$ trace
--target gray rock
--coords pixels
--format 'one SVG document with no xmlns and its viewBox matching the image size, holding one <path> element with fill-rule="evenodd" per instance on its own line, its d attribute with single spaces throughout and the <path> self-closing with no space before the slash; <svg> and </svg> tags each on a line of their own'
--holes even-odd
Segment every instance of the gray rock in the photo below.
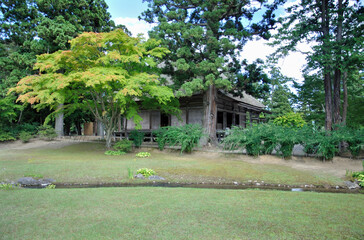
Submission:
<svg viewBox="0 0 364 240">
<path fill-rule="evenodd" d="M 136 175 L 135 174 L 134 178 L 139 179 L 145 179 L 145 177 L 141 174 L 140 173 Z"/>
<path fill-rule="evenodd" d="M 164 180 L 166 179 L 160 176 L 154 175 L 153 176 L 149 176 L 148 179 L 151 180 Z"/>
<path fill-rule="evenodd" d="M 23 177 L 19 179 L 18 180 L 17 182 L 22 185 L 31 186 L 35 186 L 39 185 L 39 184 L 38 180 L 34 179 L 31 177 Z"/>
<path fill-rule="evenodd" d="M 38 179 L 34 179 L 31 177 L 25 177 L 18 179 L 18 183 L 24 186 L 32 186 L 45 187 L 55 182 L 55 180 L 50 178 L 45 179 L 41 179 L 37 180 Z"/>
<path fill-rule="evenodd" d="M 361 187 L 357 184 L 357 183 L 349 181 L 345 181 L 346 186 L 350 189 L 356 189 Z"/>
</svg>

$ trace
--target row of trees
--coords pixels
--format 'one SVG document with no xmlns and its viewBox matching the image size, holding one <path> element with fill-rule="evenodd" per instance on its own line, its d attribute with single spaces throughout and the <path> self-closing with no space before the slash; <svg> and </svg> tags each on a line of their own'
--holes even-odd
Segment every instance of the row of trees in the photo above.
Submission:
<svg viewBox="0 0 364 240">
<path fill-rule="evenodd" d="M 277 116 L 293 110 L 287 100 L 291 97 L 286 84 L 290 79 L 285 78 L 275 66 L 270 66 L 270 74 L 265 74 L 261 59 L 249 65 L 239 54 L 246 42 L 256 37 L 267 39 L 271 37 L 270 30 L 278 26 L 275 44 L 280 46 L 275 56 L 279 57 L 295 50 L 298 43 L 304 41 L 315 43 L 313 51 L 307 54 L 308 63 L 304 85 L 295 84 L 299 90 L 296 106 L 301 105 L 301 111 L 320 113 L 323 102 L 318 102 L 323 95 L 325 100 L 326 129 L 331 130 L 333 124 L 346 123 L 350 94 L 359 93 L 358 102 L 363 101 L 361 83 L 363 31 L 362 24 L 362 8 L 359 2 L 339 0 L 302 1 L 289 8 L 287 18 L 276 19 L 274 12 L 285 0 L 278 0 L 273 2 L 229 0 L 224 1 L 180 0 L 163 1 L 147 0 L 150 8 L 142 13 L 140 18 L 150 23 L 158 23 L 150 33 L 151 40 L 146 41 L 128 36 L 127 31 L 110 31 L 117 28 L 111 20 L 105 2 L 101 0 L 67 1 L 31 0 L 1 2 L 1 46 L 3 50 L 0 64 L 6 67 L 1 76 L 2 112 L 1 119 L 14 121 L 23 107 L 14 103 L 16 93 L 21 94 L 19 100 L 30 103 L 38 103 L 38 109 L 50 105 L 54 110 L 64 103 L 62 110 L 88 109 L 110 132 L 116 120 L 114 116 L 121 114 L 138 122 L 136 98 L 151 105 L 151 99 L 157 99 L 157 105 L 167 111 L 176 111 L 175 104 L 166 105 L 167 101 L 172 101 L 171 92 L 178 96 L 189 96 L 197 92 L 204 92 L 204 126 L 212 143 L 216 141 L 216 124 L 217 110 L 216 101 L 217 89 L 222 89 L 238 96 L 244 91 L 258 98 L 269 100 L 269 107 Z M 170 89 L 162 87 L 167 81 L 157 82 L 155 73 L 169 74 L 173 82 L 168 82 Z M 43 54 L 38 59 L 35 69 L 39 75 L 24 77 L 34 74 L 35 55 Z M 97 32 L 111 32 L 108 34 L 85 33 L 74 39 L 79 34 L 86 31 Z M 6 95 L 9 88 L 13 88 L 12 94 Z M 316 103 L 312 103 L 305 109 L 310 100 Z M 15 89 L 15 84 L 23 78 Z M 110 98 L 102 98 L 115 94 Z"/>
</svg>

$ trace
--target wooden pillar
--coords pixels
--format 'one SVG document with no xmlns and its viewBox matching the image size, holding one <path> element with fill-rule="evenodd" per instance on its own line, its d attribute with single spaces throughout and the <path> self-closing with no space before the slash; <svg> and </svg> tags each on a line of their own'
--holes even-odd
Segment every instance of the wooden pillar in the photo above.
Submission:
<svg viewBox="0 0 364 240">
<path fill-rule="evenodd" d="M 236 124 L 236 120 L 235 122 L 236 118 L 235 120 L 236 115 L 234 112 L 232 115 L 232 126 L 235 126 Z"/>
<path fill-rule="evenodd" d="M 227 112 L 223 112 L 223 129 L 225 130 L 227 127 Z"/>
</svg>

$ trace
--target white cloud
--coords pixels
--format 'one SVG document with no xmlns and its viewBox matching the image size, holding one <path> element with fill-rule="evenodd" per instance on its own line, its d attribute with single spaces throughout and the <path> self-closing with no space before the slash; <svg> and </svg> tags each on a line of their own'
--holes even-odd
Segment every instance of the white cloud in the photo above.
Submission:
<svg viewBox="0 0 364 240">
<path fill-rule="evenodd" d="M 299 81 L 303 81 L 302 71 L 307 62 L 306 61 L 305 56 L 302 52 L 312 51 L 311 45 L 304 43 L 300 43 L 297 47 L 299 50 L 299 52 L 293 52 L 278 61 L 278 67 L 280 67 L 283 75 L 293 78 Z M 247 59 L 249 63 L 251 63 L 258 58 L 266 60 L 266 57 L 274 52 L 276 48 L 271 46 L 267 45 L 268 41 L 263 40 L 254 40 L 249 42 L 245 45 L 241 54 L 241 59 Z"/>
<path fill-rule="evenodd" d="M 148 31 L 150 31 L 155 24 L 150 24 L 142 20 L 137 19 L 139 18 L 121 17 L 117 17 L 119 18 L 115 18 L 114 21 L 116 24 L 120 24 L 125 25 L 135 38 L 139 33 L 145 34 L 143 35 L 145 36 L 143 37 L 148 38 Z"/>
</svg>

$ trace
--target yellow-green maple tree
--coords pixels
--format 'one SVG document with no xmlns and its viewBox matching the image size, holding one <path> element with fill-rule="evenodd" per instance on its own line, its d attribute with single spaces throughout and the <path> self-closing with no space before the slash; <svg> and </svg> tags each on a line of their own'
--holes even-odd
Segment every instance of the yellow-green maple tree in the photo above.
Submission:
<svg viewBox="0 0 364 240">
<path fill-rule="evenodd" d="M 176 108 L 171 107 L 175 101 L 173 91 L 169 88 L 160 84 L 157 73 L 157 60 L 169 53 L 168 49 L 160 47 L 160 42 L 153 39 L 144 40 L 140 37 L 134 38 L 129 36 L 120 29 L 106 33 L 99 33 L 87 32 L 70 41 L 71 45 L 70 50 L 56 52 L 52 54 L 45 54 L 38 56 L 34 69 L 39 70 L 39 74 L 25 77 L 11 90 L 21 94 L 17 101 L 32 103 L 36 108 L 42 108 L 46 106 L 50 106 L 55 109 L 61 103 L 65 103 L 65 108 L 88 108 L 93 114 L 104 126 L 106 134 L 106 147 L 111 148 L 111 138 L 119 115 L 122 115 L 128 119 L 132 119 L 138 126 L 141 120 L 138 112 L 143 101 L 153 102 L 153 106 L 163 107 L 171 111 L 176 111 Z"/>
</svg>

